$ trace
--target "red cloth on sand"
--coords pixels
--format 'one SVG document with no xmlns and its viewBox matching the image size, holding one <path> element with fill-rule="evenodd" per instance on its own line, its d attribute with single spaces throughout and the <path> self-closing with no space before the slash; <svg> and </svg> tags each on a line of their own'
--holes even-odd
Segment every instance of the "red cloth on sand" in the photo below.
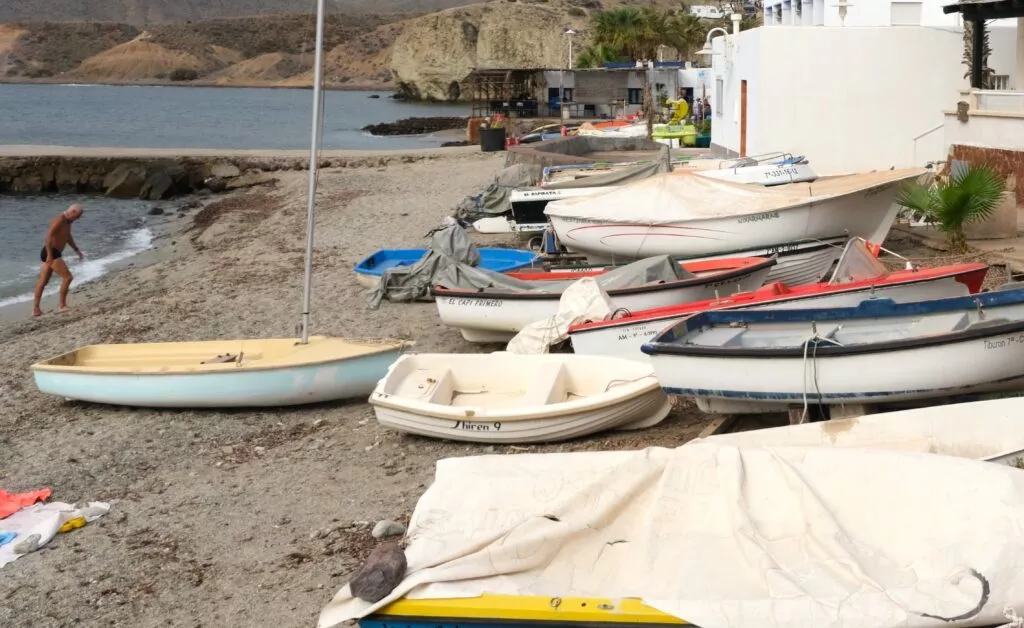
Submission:
<svg viewBox="0 0 1024 628">
<path fill-rule="evenodd" d="M 0 488 L 0 520 L 20 510 L 37 502 L 46 500 L 52 493 L 52 489 L 46 488 L 39 490 L 16 494 L 8 493 Z"/>
</svg>

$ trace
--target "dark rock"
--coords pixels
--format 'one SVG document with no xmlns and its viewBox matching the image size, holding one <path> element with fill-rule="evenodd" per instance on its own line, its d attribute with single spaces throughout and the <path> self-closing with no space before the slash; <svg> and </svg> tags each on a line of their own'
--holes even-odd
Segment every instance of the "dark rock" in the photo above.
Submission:
<svg viewBox="0 0 1024 628">
<path fill-rule="evenodd" d="M 442 143 L 440 147 L 452 147 L 467 146 L 472 145 L 472 142 L 467 141 L 463 140 L 464 141 L 451 141 Z"/>
<path fill-rule="evenodd" d="M 105 177 L 103 183 L 106 196 L 114 198 L 138 198 L 146 181 L 146 170 L 141 166 L 129 164 L 123 164 L 118 166 Z"/>
<path fill-rule="evenodd" d="M 410 118 L 402 119 L 392 123 L 383 123 L 364 126 L 362 130 L 378 136 L 399 135 L 411 135 L 424 134 L 438 131 L 456 129 L 464 129 L 467 123 L 467 118 L 461 117 L 424 117 L 422 118 Z"/>
<path fill-rule="evenodd" d="M 154 200 L 160 200 L 168 196 L 174 185 L 174 181 L 167 172 L 161 170 L 153 173 L 147 178 L 140 191 L 139 197 L 143 199 Z"/>
<path fill-rule="evenodd" d="M 372 94 L 367 98 L 374 99 L 379 99 L 380 97 L 380 96 L 376 94 Z"/>
<path fill-rule="evenodd" d="M 165 213 L 163 209 L 159 207 L 156 206 L 151 208 L 148 212 L 149 215 L 161 215 Z"/>
<path fill-rule="evenodd" d="M 215 193 L 221 192 L 225 190 L 227 185 L 225 181 L 217 177 L 210 177 L 203 182 L 206 188 Z"/>
<path fill-rule="evenodd" d="M 372 551 L 364 563 L 357 571 L 350 582 L 350 590 L 352 595 L 371 603 L 378 602 L 389 594 L 403 580 L 407 567 L 407 560 L 403 550 L 399 544 L 394 542 L 381 544 Z"/>
</svg>

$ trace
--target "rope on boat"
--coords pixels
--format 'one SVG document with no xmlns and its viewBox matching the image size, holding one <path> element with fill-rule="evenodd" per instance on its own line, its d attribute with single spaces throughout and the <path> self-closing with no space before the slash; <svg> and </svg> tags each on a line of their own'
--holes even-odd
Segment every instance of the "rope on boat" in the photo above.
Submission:
<svg viewBox="0 0 1024 628">
<path fill-rule="evenodd" d="M 809 407 L 807 383 L 808 349 L 813 341 L 814 346 L 811 356 L 810 364 L 812 368 L 812 380 L 814 384 L 815 391 L 820 403 L 822 397 L 819 385 L 816 361 L 816 351 L 820 341 L 830 343 L 836 346 L 844 346 L 838 341 L 828 337 L 837 332 L 841 326 L 824 336 L 820 335 L 817 330 L 816 324 L 812 322 L 812 327 L 813 335 L 804 341 L 803 346 L 803 389 L 802 393 L 803 401 L 803 410 L 798 424 L 806 423 L 809 413 Z"/>
<path fill-rule="evenodd" d="M 625 379 L 614 379 L 609 381 L 605 388 L 604 392 L 608 392 L 612 387 L 617 385 L 624 384 L 634 383 L 651 377 L 655 377 L 657 376 L 653 373 L 645 375 L 636 378 L 627 380 Z"/>
<path fill-rule="evenodd" d="M 1012 607 L 1006 606 L 1003 610 L 1004 617 L 1010 622 L 1008 623 L 997 626 L 996 628 L 1024 628 L 1024 616 L 1018 615 Z"/>
</svg>

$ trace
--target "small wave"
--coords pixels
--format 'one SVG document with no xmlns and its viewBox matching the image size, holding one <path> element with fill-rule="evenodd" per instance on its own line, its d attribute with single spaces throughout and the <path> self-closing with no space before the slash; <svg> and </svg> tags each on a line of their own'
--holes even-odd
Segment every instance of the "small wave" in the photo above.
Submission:
<svg viewBox="0 0 1024 628">
<path fill-rule="evenodd" d="M 73 287 L 96 280 L 108 273 L 110 266 L 152 248 L 153 234 L 148 228 L 141 228 L 130 233 L 124 244 L 124 248 L 119 251 L 95 260 L 89 259 L 78 261 L 76 257 L 68 256 L 66 260 L 74 276 Z M 33 300 L 33 292 L 24 294 L 0 300 L 0 307 Z M 51 279 L 49 288 L 44 291 L 44 297 L 56 294 L 59 290 L 59 277 L 55 276 Z"/>
</svg>

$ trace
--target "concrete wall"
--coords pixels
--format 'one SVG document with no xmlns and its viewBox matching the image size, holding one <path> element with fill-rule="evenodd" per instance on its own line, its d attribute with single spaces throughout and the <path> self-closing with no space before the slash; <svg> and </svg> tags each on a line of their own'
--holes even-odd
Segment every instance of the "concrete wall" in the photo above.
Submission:
<svg viewBox="0 0 1024 628">
<path fill-rule="evenodd" d="M 724 37 L 714 38 L 713 75 L 723 81 L 722 103 L 717 103 L 717 90 L 712 87 L 712 144 L 721 152 L 738 153 L 740 146 L 740 81 L 747 80 L 747 155 L 783 150 L 806 155 L 819 175 L 914 165 L 945 158 L 944 110 L 955 106 L 958 90 L 967 86 L 961 61 L 963 42 L 960 30 L 914 27 L 850 28 L 824 26 L 819 28 L 773 26 L 744 31 L 736 37 L 731 64 L 726 62 Z M 1012 48 L 1008 56 L 1002 49 L 994 57 L 1013 56 Z"/>
<path fill-rule="evenodd" d="M 894 0 L 849 0 L 845 22 L 845 27 L 884 26 L 906 26 L 911 25 L 945 27 L 957 27 L 962 24 L 959 14 L 943 14 L 942 5 L 951 4 L 950 0 L 924 0 L 920 1 Z M 836 1 L 800 0 L 764 0 L 764 25 L 769 26 L 817 25 L 830 26 L 842 26 Z M 1017 20 L 999 20 L 1003 23 L 1015 24 Z"/>
</svg>

